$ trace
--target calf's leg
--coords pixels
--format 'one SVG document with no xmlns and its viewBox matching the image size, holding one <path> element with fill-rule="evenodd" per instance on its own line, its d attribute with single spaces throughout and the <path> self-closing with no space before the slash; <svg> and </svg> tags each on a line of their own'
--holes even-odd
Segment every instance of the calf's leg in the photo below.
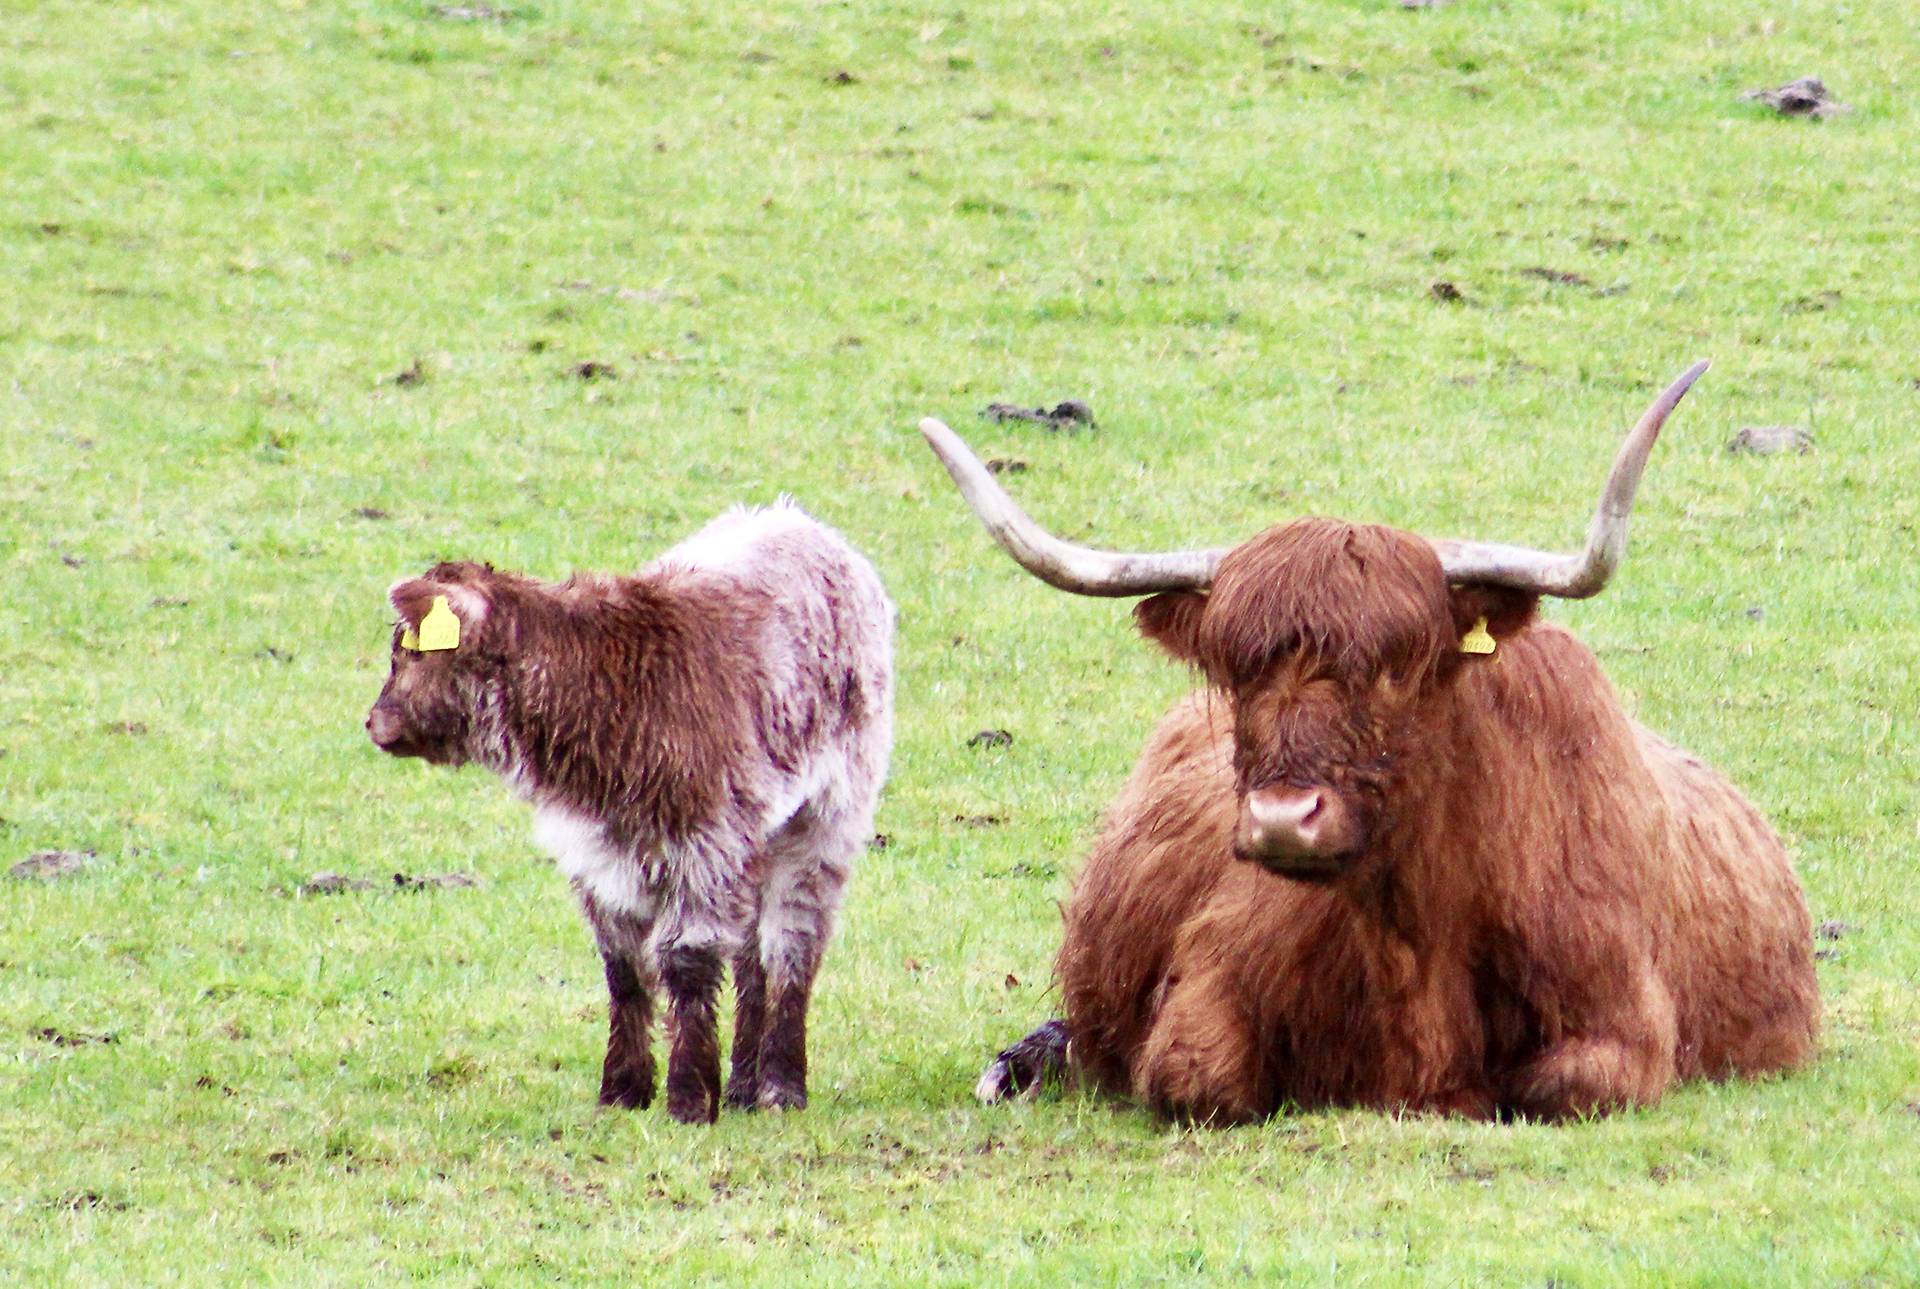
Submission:
<svg viewBox="0 0 1920 1289">
<path fill-rule="evenodd" d="M 767 883 L 763 890 L 758 942 L 765 979 L 765 1019 L 759 1047 L 757 1105 L 769 1109 L 800 1109 L 807 1104 L 806 1020 L 812 988 L 848 875 L 848 857 L 860 843 L 849 834 L 859 812 L 831 813 L 811 804 L 796 815 L 768 847 Z"/>
<path fill-rule="evenodd" d="M 1066 1074 L 1069 1034 L 1064 1020 L 1055 1019 L 1044 1022 L 1019 1041 L 999 1052 L 980 1077 L 975 1086 L 975 1097 L 985 1104 L 993 1104 L 1012 1097 L 1036 1094 L 1046 1083 L 1063 1081 Z"/>
<path fill-rule="evenodd" d="M 735 997 L 735 1025 L 725 1100 L 730 1108 L 750 1110 L 756 1106 L 759 1088 L 759 1054 L 764 1027 L 766 992 L 765 975 L 757 942 L 751 942 L 735 955 L 733 962 Z"/>
<path fill-rule="evenodd" d="M 656 979 L 646 944 L 650 923 L 638 917 L 610 910 L 583 892 L 582 904 L 602 957 L 609 1001 L 609 1030 L 598 1099 L 600 1104 L 641 1109 L 651 1104 L 655 1090 L 655 1062 L 649 1045 Z"/>
<path fill-rule="evenodd" d="M 664 948 L 661 954 L 661 975 L 667 993 L 670 1042 L 667 1081 L 667 1111 L 675 1120 L 691 1123 L 710 1123 L 716 1121 L 721 1089 L 716 1007 L 723 970 L 723 952 L 713 944 L 680 944 Z"/>
</svg>

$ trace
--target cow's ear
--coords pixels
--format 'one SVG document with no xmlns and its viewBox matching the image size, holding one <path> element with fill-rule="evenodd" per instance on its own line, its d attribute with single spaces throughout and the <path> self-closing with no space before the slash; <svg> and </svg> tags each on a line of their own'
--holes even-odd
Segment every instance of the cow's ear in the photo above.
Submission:
<svg viewBox="0 0 1920 1289">
<path fill-rule="evenodd" d="M 1207 602 L 1206 593 L 1198 591 L 1176 591 L 1157 594 L 1140 601 L 1134 608 L 1135 623 L 1143 636 L 1157 644 L 1178 660 L 1191 664 L 1198 662 L 1198 630 Z"/>
<path fill-rule="evenodd" d="M 1537 613 L 1538 595 L 1499 587 L 1467 585 L 1450 588 L 1452 611 L 1457 636 L 1463 636 L 1484 618 L 1487 632 L 1497 641 L 1517 632 L 1531 623 Z"/>
<path fill-rule="evenodd" d="M 459 621 L 462 638 L 470 638 L 476 634 L 488 615 L 490 604 L 484 591 L 469 585 L 423 577 L 400 580 L 390 588 L 388 595 L 391 605 L 408 626 L 417 629 L 437 597 L 445 597 L 451 610 Z"/>
</svg>

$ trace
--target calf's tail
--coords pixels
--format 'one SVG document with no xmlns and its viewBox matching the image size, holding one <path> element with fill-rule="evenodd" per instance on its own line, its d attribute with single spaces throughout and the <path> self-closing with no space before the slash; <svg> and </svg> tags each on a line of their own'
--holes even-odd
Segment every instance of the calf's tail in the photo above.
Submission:
<svg viewBox="0 0 1920 1289">
<path fill-rule="evenodd" d="M 975 1097 L 983 1103 L 992 1104 L 1014 1097 L 1036 1095 L 1044 1085 L 1065 1081 L 1069 1034 L 1064 1021 L 1055 1019 L 1044 1022 L 1026 1036 L 997 1054 L 976 1083 Z"/>
</svg>

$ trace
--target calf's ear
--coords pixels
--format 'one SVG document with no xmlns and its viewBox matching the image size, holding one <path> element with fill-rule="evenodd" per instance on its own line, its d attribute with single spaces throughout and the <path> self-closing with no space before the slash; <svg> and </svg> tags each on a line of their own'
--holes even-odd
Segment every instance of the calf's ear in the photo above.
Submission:
<svg viewBox="0 0 1920 1289">
<path fill-rule="evenodd" d="M 1175 591 L 1157 594 L 1140 601 L 1133 610 L 1137 628 L 1145 638 L 1157 644 L 1178 660 L 1191 664 L 1198 663 L 1198 628 L 1207 603 L 1206 593 L 1198 591 Z"/>
<path fill-rule="evenodd" d="M 389 590 L 388 597 L 393 608 L 409 626 L 417 628 L 436 597 L 445 596 L 450 609 L 460 621 L 463 639 L 477 630 L 486 617 L 490 606 L 484 594 L 475 588 L 457 583 L 444 583 L 428 578 L 409 578 L 396 582 Z"/>
</svg>

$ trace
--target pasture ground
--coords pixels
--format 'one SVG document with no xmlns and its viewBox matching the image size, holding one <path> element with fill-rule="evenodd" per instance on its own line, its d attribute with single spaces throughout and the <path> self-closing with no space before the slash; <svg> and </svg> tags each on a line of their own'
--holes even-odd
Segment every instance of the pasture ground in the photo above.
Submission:
<svg viewBox="0 0 1920 1289">
<path fill-rule="evenodd" d="M 0 1270 L 11 1283 L 980 1284 L 1114 1283 L 1910 1284 L 1920 1279 L 1920 874 L 1916 874 L 1920 291 L 1913 258 L 1920 70 L 1902 7 L 1824 2 L 1223 3 L 585 5 L 58 3 L 0 26 L 0 860 L 49 849 L 96 852 L 75 876 L 0 880 Z M 1641 717 L 1730 771 L 1789 837 L 1817 919 L 1846 924 L 1820 967 L 1828 1014 L 1819 1064 L 1777 1082 L 1683 1088 L 1654 1109 L 1559 1129 L 1314 1113 L 1233 1132 L 1184 1131 L 1080 1095 L 983 1111 L 968 1092 L 988 1053 L 1048 1014 L 1056 898 L 1158 710 L 1192 681 L 1131 637 L 1124 606 L 1049 593 L 990 548 L 911 428 L 927 412 L 1027 468 L 1009 483 L 1040 518 L 1083 540 L 1141 548 L 1229 542 L 1309 510 L 1552 546 L 1576 542 L 1619 431 L 1695 356 L 1716 360 L 1658 448 L 1617 588 L 1548 612 L 1583 632 Z M 566 892 L 498 783 L 382 759 L 359 730 L 384 670 L 387 583 L 440 557 L 474 556 L 545 575 L 635 565 L 728 504 L 791 492 L 873 554 L 902 608 L 897 768 L 815 1003 L 813 1109 L 698 1129 L 592 1107 L 603 1030 L 600 972 Z M 1856 110 L 1823 122 L 1778 119 L 1738 94 L 1813 72 Z M 1086 399 L 1100 426 L 1074 435 L 975 419 L 986 402 Z M 1721 444 L 1745 424 L 1810 428 L 1810 454 L 1735 458 Z M 326 897 L 297 892 L 321 870 L 377 883 Z M 400 890 L 390 876 L 450 873 L 475 886 Z"/>
</svg>

